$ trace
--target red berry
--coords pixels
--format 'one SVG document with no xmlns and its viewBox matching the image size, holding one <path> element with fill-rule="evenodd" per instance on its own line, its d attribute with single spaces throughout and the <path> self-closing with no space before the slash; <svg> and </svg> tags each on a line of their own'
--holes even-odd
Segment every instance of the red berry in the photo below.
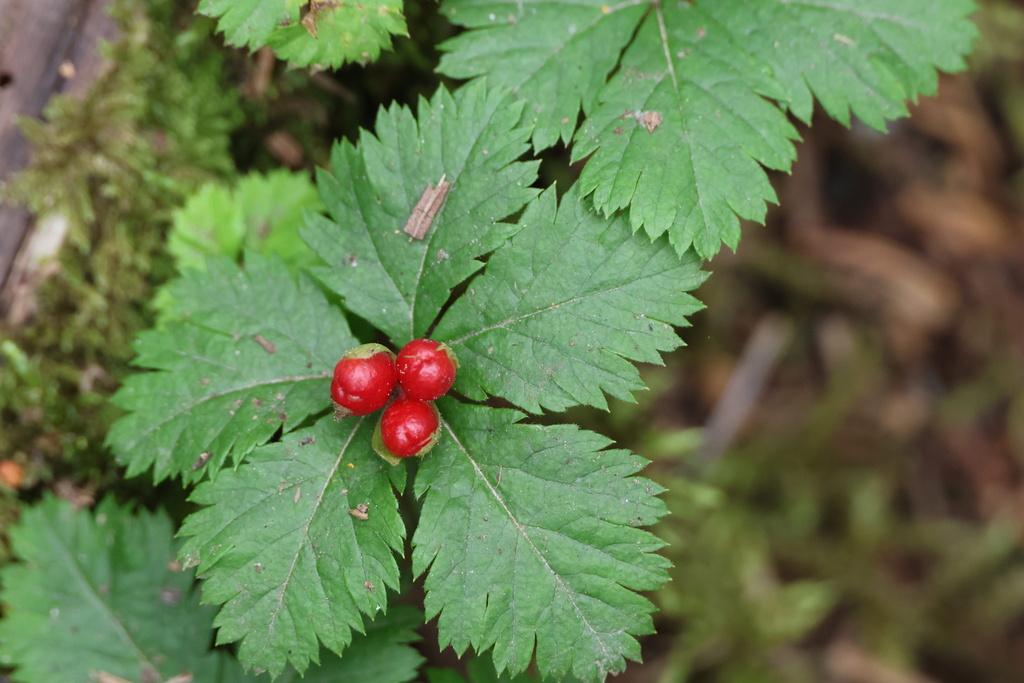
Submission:
<svg viewBox="0 0 1024 683">
<path fill-rule="evenodd" d="M 385 409 L 378 426 L 378 435 L 380 444 L 376 444 L 380 455 L 390 460 L 389 455 L 398 458 L 406 458 L 424 454 L 432 448 L 439 438 L 439 417 L 434 404 L 410 398 L 403 397 L 396 400 Z M 381 452 L 379 445 L 383 445 L 387 452 Z"/>
<path fill-rule="evenodd" d="M 397 381 L 397 375 L 392 352 L 378 344 L 365 344 L 351 350 L 345 354 L 335 367 L 331 387 L 331 398 L 344 414 L 367 415 L 383 407 L 390 397 Z"/>
<path fill-rule="evenodd" d="M 426 401 L 435 400 L 446 394 L 454 383 L 458 364 L 456 356 L 447 345 L 428 339 L 416 339 L 405 345 L 400 351 L 396 359 L 396 366 L 400 385 L 409 397 Z"/>
</svg>

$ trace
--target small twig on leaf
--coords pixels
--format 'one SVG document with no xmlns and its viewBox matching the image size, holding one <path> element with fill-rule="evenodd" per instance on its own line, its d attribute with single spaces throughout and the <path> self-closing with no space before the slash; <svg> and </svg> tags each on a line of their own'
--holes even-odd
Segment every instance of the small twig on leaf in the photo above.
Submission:
<svg viewBox="0 0 1024 683">
<path fill-rule="evenodd" d="M 428 184 L 414 208 L 404 228 L 404 232 L 414 239 L 421 240 L 425 237 L 445 200 L 451 185 L 446 179 L 446 175 L 442 175 L 437 185 Z"/>
<path fill-rule="evenodd" d="M 317 39 L 318 37 L 318 32 L 316 22 L 316 15 L 312 12 L 308 12 L 300 21 L 301 25 L 303 26 L 312 38 Z"/>
<path fill-rule="evenodd" d="M 277 351 L 275 343 L 274 344 L 261 334 L 255 334 L 252 339 L 265 351 L 269 354 L 273 354 Z"/>
</svg>

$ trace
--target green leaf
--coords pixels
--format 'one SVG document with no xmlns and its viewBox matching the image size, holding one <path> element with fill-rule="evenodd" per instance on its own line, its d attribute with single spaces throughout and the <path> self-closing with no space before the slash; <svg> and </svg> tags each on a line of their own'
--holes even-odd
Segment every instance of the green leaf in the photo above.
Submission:
<svg viewBox="0 0 1024 683">
<path fill-rule="evenodd" d="M 424 502 L 414 538 L 413 568 L 425 577 L 427 618 L 439 616 L 439 643 L 461 653 L 470 645 L 479 653 L 491 648 L 498 671 L 522 672 L 528 666 L 535 648 L 537 667 L 544 676 L 572 675 L 584 681 L 600 681 L 624 668 L 626 659 L 639 659 L 640 649 L 635 636 L 652 632 L 651 603 L 633 591 L 653 590 L 666 580 L 667 560 L 654 553 L 664 544 L 640 527 L 652 524 L 665 512 L 658 485 L 634 475 L 646 461 L 623 450 L 606 450 L 608 439 L 570 426 L 517 425 L 521 413 L 480 406 L 470 406 L 447 399 L 440 403 L 446 436 L 423 461 L 415 482 L 416 493 Z"/>
<path fill-rule="evenodd" d="M 326 0 L 314 14 L 315 37 L 306 26 L 294 24 L 280 28 L 272 34 L 268 42 L 279 57 L 295 64 L 337 67 L 346 62 L 355 61 L 362 63 L 375 60 L 383 48 L 390 48 L 392 35 L 408 35 L 401 0 L 360 0 L 356 2 L 341 0 Z"/>
<path fill-rule="evenodd" d="M 592 155 L 580 176 L 581 194 L 592 194 L 595 206 L 607 213 L 627 208 L 633 229 L 643 228 L 653 239 L 666 232 L 680 255 L 692 246 L 704 259 L 715 255 L 723 241 L 735 249 L 740 231 L 738 217 L 763 222 L 767 202 L 776 198 L 762 165 L 775 169 L 788 169 L 796 155 L 791 140 L 798 136 L 782 111 L 760 95 L 782 95 L 768 68 L 748 55 L 743 40 L 710 21 L 698 7 L 672 3 L 649 14 L 622 60 L 619 72 L 600 93 L 599 104 L 578 133 L 572 156 L 577 159 Z"/>
<path fill-rule="evenodd" d="M 115 422 L 107 441 L 130 477 L 152 467 L 156 482 L 173 475 L 190 482 L 220 468 L 230 454 L 237 462 L 281 428 L 289 432 L 310 416 L 329 408 L 329 374 L 340 355 L 359 342 L 353 338 L 344 317 L 305 276 L 294 277 L 280 261 L 249 254 L 245 271 L 224 260 L 210 260 L 207 272 L 192 271 L 169 288 L 182 319 L 142 334 L 137 343 L 137 365 L 154 371 L 131 375 L 112 400 L 129 414 Z"/>
<path fill-rule="evenodd" d="M 265 45 L 275 31 L 281 25 L 298 19 L 300 9 L 308 4 L 308 0 L 201 0 L 197 9 L 199 13 L 218 19 L 218 30 L 224 33 L 228 44 L 238 46 L 247 46 L 254 49 Z"/>
<path fill-rule="evenodd" d="M 876 129 L 884 130 L 887 120 L 907 116 L 906 102 L 937 92 L 937 71 L 961 72 L 978 31 L 968 18 L 975 8 L 974 0 L 819 0 L 759 1 L 754 11 L 739 0 L 724 2 L 705 2 L 702 6 L 710 19 L 729 28 L 733 35 L 744 39 L 751 52 L 771 67 L 784 93 L 781 100 L 800 120 L 810 123 L 815 98 L 832 118 L 848 125 L 852 114 Z"/>
<path fill-rule="evenodd" d="M 560 141 L 569 142 L 576 128 L 581 106 L 586 112 L 591 109 L 598 93 L 646 11 L 646 3 L 618 3 L 613 11 L 605 0 L 582 0 L 572 3 L 545 1 L 445 0 L 441 9 L 452 22 L 472 29 L 442 44 L 443 55 L 438 70 L 448 76 L 458 78 L 488 77 L 491 82 L 512 89 L 529 103 L 526 116 L 535 125 L 532 141 L 535 148 L 544 149 Z"/>
<path fill-rule="evenodd" d="M 301 267 L 313 262 L 315 257 L 298 236 L 305 211 L 318 211 L 322 208 L 315 187 L 305 174 L 278 170 L 265 174 L 254 173 L 244 176 L 233 189 L 217 183 L 209 183 L 201 187 L 174 216 L 172 229 L 168 239 L 168 250 L 174 258 L 179 271 L 189 268 L 204 269 L 207 257 L 220 255 L 236 260 L 247 250 L 280 256 L 289 265 Z"/>
<path fill-rule="evenodd" d="M 10 531 L 14 552 L 22 562 L 4 567 L 2 577 L 5 617 L 0 624 L 0 646 L 5 664 L 17 666 L 16 680 L 28 683 L 62 681 L 90 681 L 94 673 L 103 672 L 132 680 L 162 680 L 184 673 L 194 673 L 198 680 L 218 681 L 222 664 L 210 651 L 210 610 L 199 605 L 190 573 L 173 570 L 175 553 L 170 520 L 164 514 L 140 512 L 135 515 L 109 498 L 98 506 L 95 515 L 76 511 L 70 504 L 48 496 L 41 504 L 24 509 L 20 523 Z"/>
<path fill-rule="evenodd" d="M 14 680 L 26 683 L 52 683 L 56 681 L 93 681 L 101 672 L 133 681 L 165 680 L 190 673 L 194 681 L 206 683 L 250 683 L 259 679 L 246 675 L 236 661 L 224 653 L 211 651 L 213 609 L 199 605 L 190 571 L 183 571 L 176 561 L 170 520 L 162 513 L 133 512 L 108 498 L 92 514 L 51 497 L 25 511 L 19 524 L 10 533 L 20 563 L 6 566 L 1 573 L 5 616 L 0 625 L 0 655 L 5 666 L 15 665 Z M 401 683 L 414 679 L 422 658 L 409 644 L 417 639 L 415 631 L 423 616 L 409 607 L 401 607 L 368 625 L 366 636 L 356 637 L 342 658 L 323 652 L 319 666 L 310 670 L 302 680 L 323 683 L 350 680 Z M 288 683 L 300 677 L 290 669 L 278 680 Z"/>
<path fill-rule="evenodd" d="M 392 487 L 404 488 L 404 468 L 389 467 L 371 451 L 372 418 L 351 418 L 339 421 L 327 416 L 310 428 L 288 435 L 284 441 L 256 449 L 243 466 L 197 486 L 190 499 L 206 507 L 186 518 L 180 534 L 188 538 L 181 555 L 189 565 L 196 564 L 204 581 L 203 601 L 223 605 L 216 619 L 219 643 L 240 641 L 239 658 L 245 665 L 277 675 L 291 663 L 301 674 L 318 655 L 321 643 L 340 654 L 362 627 L 363 617 L 387 608 L 386 589 L 398 590 L 399 573 L 394 554 L 402 550 L 405 531 Z M 365 521 L 350 513 L 363 503 L 368 506 Z"/>
<path fill-rule="evenodd" d="M 572 188 L 558 205 L 553 187 L 527 207 L 514 238 L 492 256 L 484 271 L 446 313 L 432 336 L 451 345 L 462 363 L 455 388 L 475 400 L 496 394 L 529 411 L 561 410 L 579 403 L 607 408 L 603 391 L 626 401 L 645 386 L 632 362 L 661 363 L 660 353 L 670 351 L 683 344 L 672 327 L 686 325 L 686 317 L 702 307 L 687 291 L 695 288 L 705 279 L 694 256 L 680 260 L 667 243 L 634 239 L 624 218 L 604 219 L 582 204 Z"/>
<path fill-rule="evenodd" d="M 667 233 L 679 253 L 693 246 L 702 257 L 711 258 L 723 242 L 735 248 L 739 237 L 739 218 L 763 221 L 767 202 L 776 200 L 763 168 L 786 170 L 793 164 L 795 131 L 784 113 L 787 109 L 809 122 L 816 97 L 831 116 L 847 124 L 852 113 L 876 128 L 906 113 L 906 102 L 936 90 L 936 70 L 961 70 L 976 31 L 967 18 L 973 7 L 971 0 L 700 0 L 693 2 L 577 2 L 568 7 L 559 0 L 444 0 L 445 14 L 471 30 L 443 44 L 442 73 L 461 78 L 486 76 L 493 84 L 512 88 L 527 100 L 527 113 L 537 123 L 533 142 L 539 149 L 572 135 L 581 106 L 587 118 L 574 137 L 573 160 L 590 157 L 580 177 L 581 190 L 606 214 L 628 207 L 630 224 L 654 237 Z"/>
<path fill-rule="evenodd" d="M 201 0 L 198 12 L 218 19 L 218 29 L 224 33 L 229 44 L 254 49 L 270 44 L 280 58 L 302 66 L 317 65 L 336 68 L 346 62 L 355 61 L 364 62 L 377 58 L 383 48 L 390 47 L 392 35 L 408 35 L 400 0 L 362 0 L 358 3 L 342 0 Z M 302 16 L 306 24 L 299 23 Z"/>
<path fill-rule="evenodd" d="M 302 235 L 327 264 L 314 270 L 315 275 L 344 298 L 347 307 L 386 333 L 397 346 L 425 333 L 448 298 L 451 289 L 481 268 L 479 257 L 498 247 L 516 228 L 498 221 L 520 210 L 537 192 L 528 186 L 535 180 L 538 163 L 517 160 L 527 149 L 529 127 L 520 125 L 522 104 L 477 82 L 461 89 L 453 96 L 442 88 L 429 100 L 420 100 L 417 119 L 407 108 L 392 106 L 377 117 L 376 136 L 363 132 L 358 149 L 345 140 L 333 149 L 330 171 L 320 172 L 317 184 L 331 217 L 309 221 Z M 452 185 L 424 240 L 413 240 L 402 230 L 428 184 L 436 186 L 443 177 Z"/>
</svg>

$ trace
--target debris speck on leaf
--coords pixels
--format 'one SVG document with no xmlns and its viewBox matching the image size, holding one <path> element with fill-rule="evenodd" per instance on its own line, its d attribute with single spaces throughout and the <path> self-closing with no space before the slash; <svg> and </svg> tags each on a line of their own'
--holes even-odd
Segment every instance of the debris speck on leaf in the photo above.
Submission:
<svg viewBox="0 0 1024 683">
<path fill-rule="evenodd" d="M 318 37 L 317 19 L 320 11 L 324 9 L 340 6 L 337 0 L 311 0 L 308 9 L 299 22 L 306 30 L 312 38 L 317 39 Z"/>
<path fill-rule="evenodd" d="M 638 120 L 645 128 L 649 133 L 653 133 L 661 124 L 663 120 L 663 116 L 658 111 L 649 111 L 647 112 L 643 112 Z"/>
<path fill-rule="evenodd" d="M 621 118 L 626 119 L 634 119 L 650 133 L 652 133 L 663 123 L 663 115 L 657 111 L 648 111 L 636 110 L 634 111 L 626 111 Z"/>
<path fill-rule="evenodd" d="M 367 503 L 361 503 L 355 507 L 349 510 L 349 514 L 355 518 L 364 521 L 368 520 L 368 511 L 369 507 Z"/>
<path fill-rule="evenodd" d="M 414 207 L 410 216 L 404 228 L 404 232 L 414 239 L 421 240 L 426 236 L 450 189 L 450 183 L 446 180 L 446 176 L 442 175 L 436 186 L 428 183 L 427 187 Z"/>
</svg>

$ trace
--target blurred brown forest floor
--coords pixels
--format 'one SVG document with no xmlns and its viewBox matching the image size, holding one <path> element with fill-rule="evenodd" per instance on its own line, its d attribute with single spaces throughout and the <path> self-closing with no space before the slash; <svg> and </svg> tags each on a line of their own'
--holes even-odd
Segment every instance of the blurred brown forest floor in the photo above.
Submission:
<svg viewBox="0 0 1024 683">
<path fill-rule="evenodd" d="M 724 253 L 709 266 L 715 274 L 699 293 L 707 308 L 683 334 L 690 347 L 672 355 L 666 368 L 648 368 L 644 376 L 652 388 L 636 405 L 615 404 L 610 414 L 575 410 L 570 417 L 653 459 L 650 475 L 663 484 L 672 513 L 658 529 L 676 566 L 671 584 L 653 597 L 659 604 L 658 635 L 645 641 L 645 661 L 617 679 L 626 683 L 1018 683 L 1024 680 L 1024 57 L 1024 18 L 1011 2 L 987 2 L 979 16 L 984 32 L 971 73 L 944 79 L 938 96 L 922 101 L 885 136 L 856 124 L 847 130 L 821 117 L 805 131 L 793 174 L 775 178 L 780 201 L 765 227 L 747 226 L 738 254 Z M 190 55 L 165 69 L 221 69 L 241 95 L 240 116 L 219 115 L 231 146 L 173 146 L 188 130 L 172 130 L 145 106 L 125 112 L 98 106 L 82 125 L 89 135 L 61 137 L 78 176 L 51 185 L 93 188 L 103 166 L 76 152 L 111 120 L 149 142 L 125 145 L 131 169 L 166 161 L 169 148 L 182 175 L 139 200 L 135 182 L 89 206 L 62 256 L 62 269 L 40 290 L 34 318 L 3 326 L 5 375 L 0 380 L 0 520 L 48 488 L 82 502 L 108 491 L 175 508 L 182 497 L 174 487 L 154 491 L 143 481 L 123 482 L 101 443 L 110 414 L 105 402 L 132 353 L 126 340 L 152 316 L 144 301 L 169 270 L 161 246 L 169 209 L 202 179 L 231 176 L 224 168 L 311 167 L 326 160 L 329 140 L 370 124 L 379 102 L 411 101 L 436 85 L 434 45 L 450 31 L 430 4 L 408 3 L 412 36 L 375 65 L 316 75 L 284 69 L 259 54 Z M 153 55 L 105 87 L 144 99 L 162 96 L 148 89 Z M 545 154 L 545 180 L 572 178 L 563 150 Z M 166 99 L 178 106 L 197 85 L 186 78 Z M 152 42 L 138 22 L 138 46 Z M 435 662 L 448 661 L 448 654 L 425 652 Z M 193 46 L 215 41 L 201 31 Z M 150 230 L 140 238 L 139 212 Z M 197 107 L 197 122 L 214 115 Z M 204 158 L 200 173 L 189 159 Z"/>
<path fill-rule="evenodd" d="M 1024 681 L 1024 130 L 1024 27 L 1007 6 L 990 6 L 982 17 L 986 31 L 971 73 L 943 79 L 938 97 L 923 100 L 885 136 L 857 124 L 847 130 L 819 116 L 803 137 L 793 175 L 775 178 L 781 206 L 771 212 L 766 229 L 749 226 L 737 254 L 723 254 L 710 265 L 715 274 L 700 293 L 707 307 L 684 336 L 690 346 L 646 377 L 655 390 L 636 407 L 614 406 L 610 427 L 597 415 L 590 424 L 656 460 L 653 476 L 666 486 L 674 515 L 660 529 L 676 566 L 673 583 L 657 597 L 663 610 L 658 637 L 647 644 L 646 663 L 622 678 L 631 681 L 903 683 L 1008 683 Z"/>
</svg>

